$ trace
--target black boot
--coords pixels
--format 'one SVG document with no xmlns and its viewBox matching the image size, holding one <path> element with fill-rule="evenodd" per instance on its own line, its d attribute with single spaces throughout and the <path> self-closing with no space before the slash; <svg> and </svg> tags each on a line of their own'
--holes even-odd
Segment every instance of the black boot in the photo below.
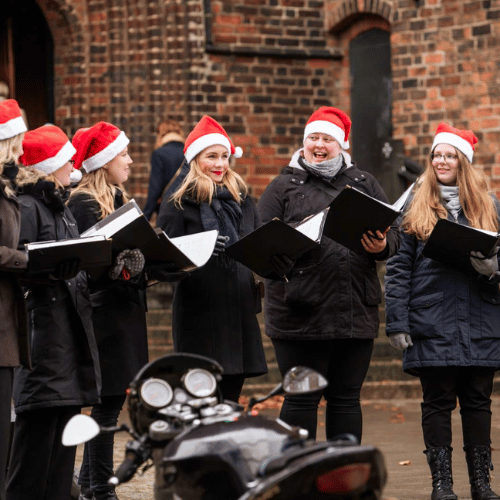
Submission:
<svg viewBox="0 0 500 500">
<path fill-rule="evenodd" d="M 78 500 L 93 500 L 93 495 L 91 490 L 90 487 L 81 486 L 80 491 L 80 493 L 78 497 Z"/>
<path fill-rule="evenodd" d="M 491 460 L 491 449 L 489 445 L 469 445 L 464 448 L 468 469 L 471 487 L 471 494 L 472 500 L 500 500 L 499 496 L 491 490 L 490 481 L 490 470 L 494 470 Z"/>
<path fill-rule="evenodd" d="M 444 447 L 430 448 L 424 451 L 431 470 L 432 478 L 432 484 L 433 488 L 431 496 L 431 500 L 458 500 L 458 498 L 452 490 L 453 482 L 452 476 L 451 457 L 452 448 L 448 446 L 442 446 Z"/>
<path fill-rule="evenodd" d="M 93 500 L 119 500 L 114 489 L 109 489 L 111 490 L 104 491 L 94 492 Z"/>
</svg>

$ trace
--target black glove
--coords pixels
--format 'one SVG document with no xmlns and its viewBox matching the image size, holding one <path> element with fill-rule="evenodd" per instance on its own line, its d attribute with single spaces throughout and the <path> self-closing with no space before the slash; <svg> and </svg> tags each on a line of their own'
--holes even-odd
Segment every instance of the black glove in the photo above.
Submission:
<svg viewBox="0 0 500 500">
<path fill-rule="evenodd" d="M 138 249 L 130 249 L 128 250 L 124 250 L 118 254 L 109 271 L 109 277 L 114 280 L 119 279 L 127 280 L 140 274 L 144 268 L 145 262 L 144 254 Z"/>
<path fill-rule="evenodd" d="M 292 270 L 294 263 L 289 257 L 283 254 L 282 255 L 274 254 L 271 258 L 271 263 L 274 271 L 278 276 L 282 277 L 286 277 L 287 274 Z"/>
<path fill-rule="evenodd" d="M 80 269 L 80 261 L 77 257 L 72 259 L 66 260 L 59 263 L 54 271 L 49 274 L 50 278 L 58 280 L 67 280 L 75 277 L 78 273 Z"/>
<path fill-rule="evenodd" d="M 218 256 L 224 253 L 225 249 L 226 243 L 229 239 L 229 237 L 218 234 L 215 245 L 213 253 L 213 256 Z"/>
<path fill-rule="evenodd" d="M 176 264 L 172 262 L 167 262 L 160 264 L 147 266 L 145 271 L 147 276 L 148 280 L 161 281 L 165 281 L 169 282 L 178 280 L 178 268 Z"/>
</svg>

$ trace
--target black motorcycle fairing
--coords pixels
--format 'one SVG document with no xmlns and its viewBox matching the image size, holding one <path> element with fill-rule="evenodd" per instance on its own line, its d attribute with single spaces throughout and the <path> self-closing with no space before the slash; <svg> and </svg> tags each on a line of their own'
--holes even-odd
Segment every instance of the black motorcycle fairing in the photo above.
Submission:
<svg viewBox="0 0 500 500">
<path fill-rule="evenodd" d="M 213 461 L 216 456 L 222 461 L 220 465 L 236 471 L 243 485 L 254 480 L 262 463 L 270 457 L 278 456 L 286 446 L 297 439 L 288 427 L 276 420 L 260 416 L 249 416 L 243 415 L 238 420 L 230 422 L 220 422 L 208 425 L 201 425 L 183 433 L 169 443 L 165 449 L 162 462 L 165 464 L 174 463 L 177 469 L 182 469 L 184 461 Z"/>
</svg>

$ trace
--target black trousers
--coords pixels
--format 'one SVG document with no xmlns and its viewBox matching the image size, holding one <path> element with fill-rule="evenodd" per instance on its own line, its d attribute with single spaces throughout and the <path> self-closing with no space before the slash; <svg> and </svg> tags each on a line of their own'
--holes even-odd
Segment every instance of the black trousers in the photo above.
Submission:
<svg viewBox="0 0 500 500">
<path fill-rule="evenodd" d="M 426 448 L 446 446 L 451 446 L 452 440 L 451 413 L 456 408 L 458 399 L 460 406 L 464 447 L 471 444 L 482 445 L 490 445 L 491 417 L 491 395 L 495 370 L 491 368 L 479 367 L 436 367 L 421 369 L 419 374 L 423 392 L 423 402 L 421 403 L 423 436 Z"/>
<path fill-rule="evenodd" d="M 286 396 L 281 411 L 280 418 L 291 425 L 299 426 L 308 430 L 310 437 L 315 439 L 317 431 L 317 418 L 318 406 L 323 395 L 326 400 L 326 436 L 328 440 L 345 433 L 353 434 L 361 443 L 362 433 L 362 415 L 360 403 L 360 393 L 369 365 L 373 349 L 373 339 L 294 340 L 284 339 L 272 339 L 279 368 L 282 376 L 291 368 L 298 365 L 307 366 L 316 370 L 328 379 L 328 387 L 321 393 L 299 396 Z"/>
<path fill-rule="evenodd" d="M 10 443 L 11 411 L 11 403 L 13 379 L 14 368 L 8 367 L 0 367 L 0 500 L 6 500 L 5 486 L 7 463 L 7 459 L 9 455 Z"/>
<path fill-rule="evenodd" d="M 73 475 L 76 450 L 76 446 L 69 447 L 63 446 L 61 441 L 63 429 L 70 418 L 80 412 L 80 407 L 74 406 L 63 406 L 22 412 L 17 416 L 14 428 L 14 435 L 11 455 L 7 477 L 7 500 L 69 500 Z"/>
<path fill-rule="evenodd" d="M 223 375 L 222 379 L 219 383 L 219 387 L 222 393 L 223 398 L 237 403 L 239 399 L 240 394 L 245 381 L 245 375 Z"/>
<path fill-rule="evenodd" d="M 101 492 L 110 490 L 114 488 L 108 484 L 108 480 L 114 473 L 113 455 L 114 447 L 114 433 L 102 433 L 97 436 L 85 444 L 82 464 L 79 477 L 79 484 L 90 489 L 94 492 Z M 101 404 L 96 405 L 92 408 L 91 417 L 102 427 L 111 427 L 116 425 L 121 410 L 126 398 L 126 395 L 117 395 L 113 396 L 101 396 Z"/>
</svg>

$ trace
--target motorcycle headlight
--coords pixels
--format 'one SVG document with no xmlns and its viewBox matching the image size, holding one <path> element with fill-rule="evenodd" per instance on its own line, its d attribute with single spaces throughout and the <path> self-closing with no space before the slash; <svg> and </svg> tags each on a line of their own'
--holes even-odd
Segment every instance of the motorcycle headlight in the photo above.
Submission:
<svg viewBox="0 0 500 500">
<path fill-rule="evenodd" d="M 193 396 L 200 398 L 207 397 L 213 395 L 217 387 L 217 383 L 213 374 L 206 370 L 197 368 L 189 371 L 183 376 L 183 383 L 186 390 Z"/>
<path fill-rule="evenodd" d="M 173 395 L 173 391 L 170 385 L 165 380 L 154 378 L 150 378 L 143 383 L 140 390 L 140 396 L 142 401 L 146 407 L 152 410 L 160 409 L 168 405 L 172 401 Z"/>
</svg>

